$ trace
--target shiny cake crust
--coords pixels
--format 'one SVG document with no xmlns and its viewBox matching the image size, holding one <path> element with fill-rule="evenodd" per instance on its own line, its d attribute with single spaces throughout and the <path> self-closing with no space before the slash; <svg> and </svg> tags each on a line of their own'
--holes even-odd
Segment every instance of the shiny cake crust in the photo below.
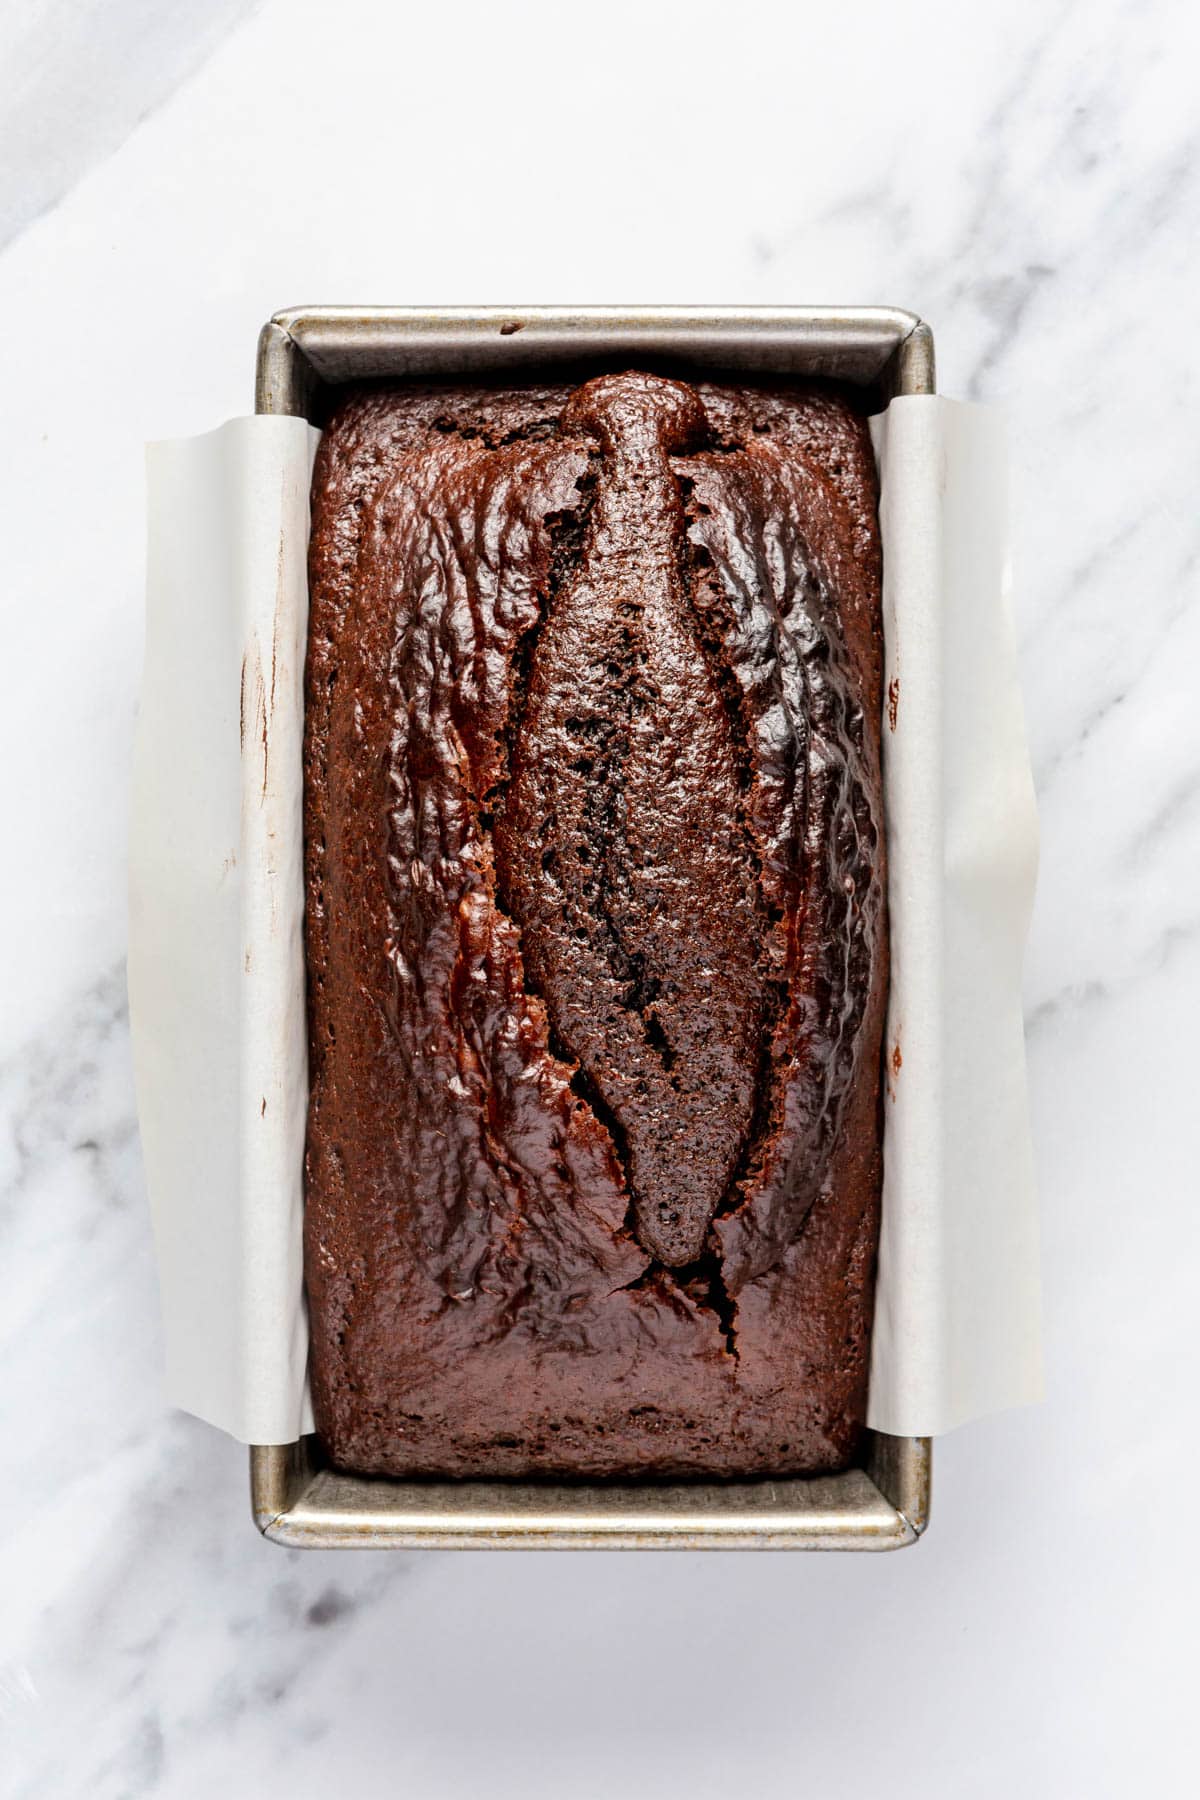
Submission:
<svg viewBox="0 0 1200 1800">
<path fill-rule="evenodd" d="M 317 1426 L 338 1467 L 399 1475 L 729 1476 L 831 1470 L 850 1460 L 863 1417 L 880 1179 L 880 1054 L 887 967 L 880 770 L 881 638 L 876 476 L 865 420 L 831 391 L 690 383 L 631 371 L 572 386 L 366 390 L 343 399 L 323 436 L 314 477 L 305 792 L 311 1047 L 305 1254 Z"/>
</svg>

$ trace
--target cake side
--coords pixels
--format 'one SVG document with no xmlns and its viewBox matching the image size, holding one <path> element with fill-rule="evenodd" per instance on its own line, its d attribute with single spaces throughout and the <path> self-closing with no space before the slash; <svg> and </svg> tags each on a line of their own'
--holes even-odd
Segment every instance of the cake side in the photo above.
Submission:
<svg viewBox="0 0 1200 1800">
<path fill-rule="evenodd" d="M 341 1467 L 398 1474 L 729 1475 L 832 1469 L 850 1457 L 863 1412 L 879 1188 L 879 1069 L 886 972 L 879 758 L 881 650 L 875 472 L 865 422 L 837 396 L 626 375 L 568 386 L 368 392 L 344 401 L 323 439 L 314 480 L 306 756 L 306 837 L 312 1072 L 307 1169 L 306 1258 L 318 1427 Z"/>
</svg>

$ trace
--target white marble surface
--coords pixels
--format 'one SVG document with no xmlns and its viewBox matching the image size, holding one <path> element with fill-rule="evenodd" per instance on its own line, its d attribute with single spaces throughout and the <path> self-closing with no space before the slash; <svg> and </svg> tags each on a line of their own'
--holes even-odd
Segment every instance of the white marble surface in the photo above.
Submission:
<svg viewBox="0 0 1200 1800">
<path fill-rule="evenodd" d="M 0 1792 L 7 1796 L 374 1796 L 814 1795 L 1121 1797 L 1189 1788 L 1194 1571 L 1197 1208 L 1193 1018 L 1200 995 L 1199 434 L 1194 319 L 1200 221 L 1195 84 L 1200 15 L 1186 0 L 819 6 L 397 7 L 351 3 L 59 6 L 24 0 L 0 30 L 5 91 L 39 127 L 8 133 L 0 169 L 3 378 L 5 877 L 0 894 L 0 1360 L 6 1478 L 0 1486 Z M 1002 402 L 1013 419 L 1021 654 L 1044 831 L 1043 871 L 1027 977 L 1031 1080 L 1044 1215 L 1049 1397 L 1045 1406 L 962 1430 L 939 1446 L 935 1521 L 922 1547 L 893 1558 L 349 1556 L 283 1554 L 252 1532 L 241 1450 L 159 1402 L 159 1326 L 131 1094 L 122 965 L 127 772 L 141 648 L 142 440 L 199 429 L 249 406 L 254 333 L 280 304 L 337 300 L 886 300 L 920 309 L 936 328 L 943 390 Z"/>
</svg>

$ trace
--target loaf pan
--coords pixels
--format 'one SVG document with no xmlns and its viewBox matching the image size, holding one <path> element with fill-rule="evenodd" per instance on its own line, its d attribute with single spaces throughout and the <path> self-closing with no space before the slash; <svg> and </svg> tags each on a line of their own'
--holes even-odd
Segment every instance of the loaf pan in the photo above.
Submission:
<svg viewBox="0 0 1200 1800">
<path fill-rule="evenodd" d="M 895 1549 L 916 1542 L 929 1520 L 931 1440 L 867 1433 L 859 1466 L 832 1476 L 734 1483 L 559 1485 L 537 1482 L 409 1482 L 344 1475 L 326 1466 L 318 1437 L 250 1448 L 251 1504 L 258 1527 L 271 1541 L 298 1548 Z M 364 379 L 450 380 L 563 366 L 644 366 L 839 380 L 862 388 L 872 406 L 881 409 L 894 395 L 935 392 L 934 350 L 930 329 L 913 314 L 896 308 L 386 308 L 302 307 L 278 313 L 262 328 L 258 348 L 255 411 L 324 420 L 329 388 Z"/>
</svg>

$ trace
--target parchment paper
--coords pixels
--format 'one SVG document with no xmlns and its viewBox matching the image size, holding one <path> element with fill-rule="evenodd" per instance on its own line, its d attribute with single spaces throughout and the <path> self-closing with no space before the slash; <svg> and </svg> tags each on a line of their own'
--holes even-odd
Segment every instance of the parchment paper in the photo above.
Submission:
<svg viewBox="0 0 1200 1800">
<path fill-rule="evenodd" d="M 886 1066 L 883 1211 L 868 1422 L 896 1435 L 938 1435 L 975 1416 L 1041 1397 L 1040 1302 L 1036 1209 L 1020 1000 L 1022 959 L 1036 874 L 1037 821 L 1022 715 L 1010 611 L 1007 467 L 1002 420 L 993 410 L 932 396 L 898 398 L 872 426 L 881 478 L 887 702 L 883 735 L 892 951 Z"/>
<path fill-rule="evenodd" d="M 301 1265 L 302 1163 L 307 1088 L 301 803 L 302 680 L 307 614 L 308 488 L 317 432 L 298 419 L 240 419 L 197 439 L 149 447 L 150 516 L 145 671 L 134 758 L 128 975 L 139 1120 L 158 1253 L 169 1399 L 246 1442 L 283 1443 L 312 1428 L 306 1386 L 307 1333 Z"/>
<path fill-rule="evenodd" d="M 146 665 L 134 771 L 129 979 L 139 1113 L 158 1252 L 170 1399 L 246 1442 L 288 1442 L 310 1427 L 301 1262 L 302 1166 L 306 1095 L 300 761 L 309 479 L 317 432 L 298 419 L 239 419 L 202 438 L 151 447 L 148 459 L 150 528 Z M 889 716 L 884 726 L 892 933 L 884 1203 L 869 1421 L 899 1435 L 934 1435 L 980 1413 L 1035 1398 L 1040 1390 L 1036 1224 L 1020 1011 L 1020 967 L 1036 863 L 1036 825 L 1009 619 L 1004 445 L 994 414 L 934 397 L 903 397 L 872 425 L 881 469 Z"/>
</svg>

